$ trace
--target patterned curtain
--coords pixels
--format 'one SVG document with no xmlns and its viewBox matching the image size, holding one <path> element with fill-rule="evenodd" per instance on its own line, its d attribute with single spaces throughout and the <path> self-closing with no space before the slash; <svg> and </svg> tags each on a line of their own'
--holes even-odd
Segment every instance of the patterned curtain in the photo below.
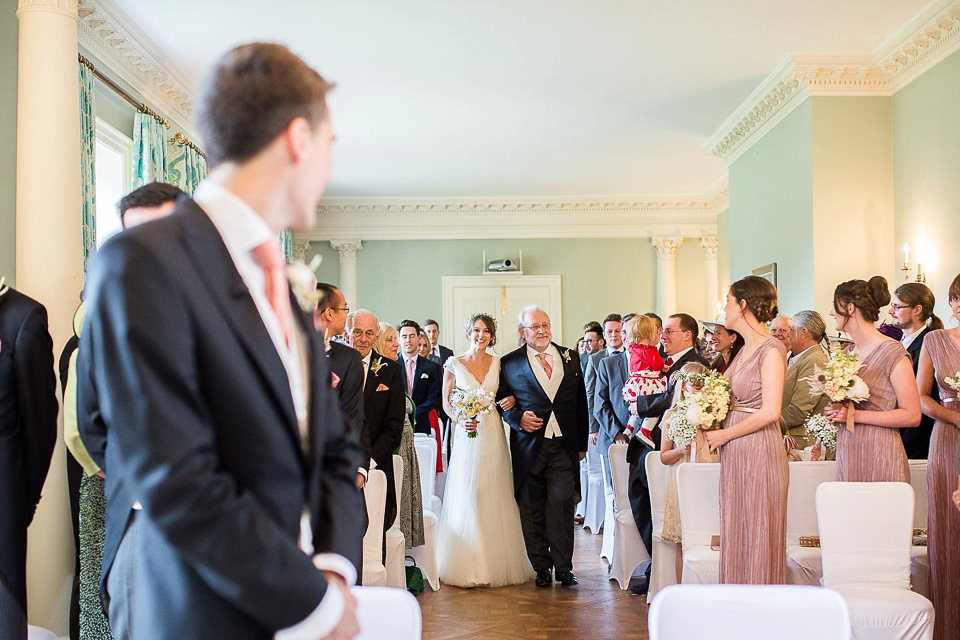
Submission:
<svg viewBox="0 0 960 640">
<path fill-rule="evenodd" d="M 167 177 L 166 143 L 164 133 L 164 126 L 157 119 L 150 115 L 139 112 L 135 114 L 134 125 L 132 189 L 138 188 L 148 183 L 155 181 L 165 182 Z"/>
<path fill-rule="evenodd" d="M 95 149 L 96 145 L 95 96 L 93 85 L 94 76 L 90 68 L 83 64 L 79 64 L 80 121 L 81 149 L 80 165 L 81 169 L 83 267 L 85 272 L 89 257 L 95 252 L 96 238 L 95 197 L 96 193 L 95 178 Z"/>
<path fill-rule="evenodd" d="M 288 230 L 286 230 L 281 233 L 279 241 L 282 254 L 286 262 L 291 262 L 293 259 L 293 246 L 292 233 Z"/>
<path fill-rule="evenodd" d="M 197 186 L 207 175 L 207 166 L 205 158 L 194 148 L 177 140 L 179 134 L 169 141 L 167 150 L 168 164 L 167 182 L 178 187 L 191 196 Z"/>
</svg>

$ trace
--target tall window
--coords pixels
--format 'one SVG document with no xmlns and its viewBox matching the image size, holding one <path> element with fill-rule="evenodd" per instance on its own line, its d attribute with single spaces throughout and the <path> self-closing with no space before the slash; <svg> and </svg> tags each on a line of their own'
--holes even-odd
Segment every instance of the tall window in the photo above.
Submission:
<svg viewBox="0 0 960 640">
<path fill-rule="evenodd" d="M 132 138 L 97 117 L 96 126 L 96 155 L 95 168 L 96 190 L 96 244 L 98 248 L 110 237 L 121 230 L 121 225 L 117 205 L 120 199 L 130 191 L 132 164 Z"/>
</svg>

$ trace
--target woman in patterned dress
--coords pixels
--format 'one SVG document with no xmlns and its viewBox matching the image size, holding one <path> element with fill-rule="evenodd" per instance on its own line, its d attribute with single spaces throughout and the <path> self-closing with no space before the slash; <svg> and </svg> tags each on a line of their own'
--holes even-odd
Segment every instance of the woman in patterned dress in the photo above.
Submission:
<svg viewBox="0 0 960 640">
<path fill-rule="evenodd" d="M 954 507 L 951 496 L 956 487 L 955 455 L 960 437 L 960 402 L 957 391 L 943 380 L 955 377 L 960 369 L 960 328 L 935 330 L 927 334 L 921 349 L 917 375 L 922 411 L 935 420 L 930 443 L 927 472 L 928 500 L 928 557 L 930 572 L 930 592 L 935 611 L 934 636 L 937 640 L 960 639 L 960 512 Z M 949 304 L 954 317 L 960 322 L 960 274 L 949 287 Z M 931 395 L 934 383 L 938 386 L 940 402 L 936 401 Z"/>
<path fill-rule="evenodd" d="M 740 584 L 782 584 L 786 582 L 786 505 L 788 478 L 788 465 L 781 438 L 779 420 L 786 365 L 785 348 L 779 340 L 772 338 L 766 324 L 778 314 L 776 289 L 768 280 L 755 276 L 748 276 L 732 284 L 726 298 L 725 317 L 726 327 L 739 333 L 744 339 L 744 345 L 723 374 L 730 380 L 732 389 L 732 406 L 721 429 L 706 432 L 706 440 L 712 448 L 720 448 L 720 582 Z"/>
<path fill-rule="evenodd" d="M 920 401 L 910 357 L 900 343 L 880 333 L 874 324 L 879 318 L 880 307 L 887 305 L 891 299 L 886 280 L 880 276 L 875 276 L 868 281 L 852 279 L 837 286 L 830 315 L 835 319 L 837 330 L 845 332 L 853 339 L 853 350 L 858 356 L 862 366 L 858 374 L 868 386 L 870 394 L 867 400 L 853 404 L 829 404 L 823 414 L 832 421 L 846 425 L 848 412 L 853 412 L 854 431 L 841 427 L 837 437 L 836 476 L 837 481 L 868 482 L 910 481 L 909 466 L 898 428 L 916 427 L 920 421 Z"/>
</svg>

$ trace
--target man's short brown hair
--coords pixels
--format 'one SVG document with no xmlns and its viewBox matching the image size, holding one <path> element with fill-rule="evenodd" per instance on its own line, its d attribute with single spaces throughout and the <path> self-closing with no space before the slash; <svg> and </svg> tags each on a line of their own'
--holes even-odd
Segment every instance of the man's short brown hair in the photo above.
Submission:
<svg viewBox="0 0 960 640">
<path fill-rule="evenodd" d="M 205 79 L 199 91 L 196 120 L 210 167 L 226 161 L 243 162 L 256 155 L 285 130 L 293 119 L 303 116 L 313 126 L 327 118 L 326 94 L 333 86 L 285 46 L 271 43 L 249 43 L 230 50 L 220 59 Z"/>
</svg>

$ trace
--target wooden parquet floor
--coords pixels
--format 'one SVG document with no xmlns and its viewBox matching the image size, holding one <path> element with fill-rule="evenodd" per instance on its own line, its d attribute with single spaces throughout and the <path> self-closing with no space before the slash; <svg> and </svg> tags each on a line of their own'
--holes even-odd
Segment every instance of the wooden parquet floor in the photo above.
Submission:
<svg viewBox="0 0 960 640">
<path fill-rule="evenodd" d="M 567 589 L 555 584 L 550 588 L 537 588 L 532 580 L 522 585 L 492 589 L 464 589 L 443 585 L 437 593 L 427 590 L 417 597 L 423 611 L 423 640 L 502 640 L 519 639 L 542 640 L 647 640 L 647 604 L 644 596 L 632 596 L 626 591 L 621 591 L 616 582 L 608 580 L 605 563 L 599 558 L 602 536 L 595 536 L 576 526 L 574 569 L 580 583 L 576 589 Z"/>
</svg>

